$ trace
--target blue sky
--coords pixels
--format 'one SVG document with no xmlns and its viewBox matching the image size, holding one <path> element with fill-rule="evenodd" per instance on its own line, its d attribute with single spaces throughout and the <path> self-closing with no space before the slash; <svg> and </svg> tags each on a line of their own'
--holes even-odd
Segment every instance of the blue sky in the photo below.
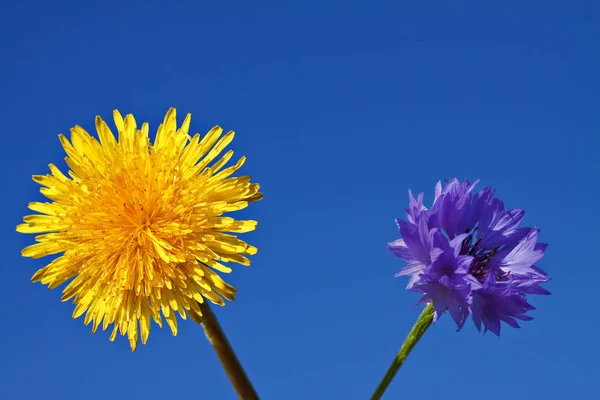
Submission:
<svg viewBox="0 0 600 400">
<path fill-rule="evenodd" d="M 72 304 L 60 302 L 61 293 L 30 282 L 30 277 L 45 261 L 21 258 L 20 250 L 34 239 L 14 232 L 29 202 L 42 199 L 30 175 L 47 173 L 47 163 L 65 164 L 57 135 L 78 124 L 92 132 L 96 114 L 109 120 L 115 107 L 156 128 L 170 106 L 193 114 L 191 131 L 203 133 L 216 124 L 238 132 L 232 148 L 249 158 L 243 170 L 261 183 L 266 198 L 243 213 L 259 220 L 258 230 L 246 237 L 260 248 L 251 268 L 236 268 L 228 278 L 239 290 L 237 300 L 216 312 L 262 399 L 368 399 L 421 309 L 413 306 L 418 295 L 404 291 L 406 280 L 392 278 L 402 263 L 385 249 L 385 242 L 399 238 L 394 223 L 407 203 L 407 190 L 424 191 L 430 203 L 437 179 L 467 177 L 495 187 L 508 206 L 526 208 L 526 224 L 539 226 L 549 250 L 539 265 L 551 274 L 550 296 L 533 298 L 535 320 L 517 330 L 505 328 L 501 337 L 478 334 L 470 321 L 460 333 L 446 316 L 427 332 L 383 398 L 532 398 L 598 397 L 599 358 L 597 285 L 600 280 L 597 257 L 599 146 L 600 39 L 599 6 L 591 1 L 543 1 L 430 2 L 424 7 L 402 2 L 209 2 L 60 2 L 25 1 L 6 4 L 0 18 L 0 79 L 4 177 L 0 237 L 4 248 L 0 334 L 0 397 L 7 399 L 87 399 L 176 398 L 232 399 L 236 398 L 199 325 L 182 323 L 177 338 L 154 327 L 148 344 L 132 354 L 124 337 L 109 343 L 108 332 L 92 335 L 81 319 L 71 320 Z"/>
</svg>

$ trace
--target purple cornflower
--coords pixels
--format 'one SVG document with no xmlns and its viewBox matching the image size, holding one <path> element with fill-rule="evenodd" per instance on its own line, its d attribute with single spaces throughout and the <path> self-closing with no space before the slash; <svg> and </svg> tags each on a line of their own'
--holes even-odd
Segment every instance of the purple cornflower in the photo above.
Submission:
<svg viewBox="0 0 600 400">
<path fill-rule="evenodd" d="M 505 210 L 503 202 L 494 196 L 494 190 L 486 188 L 474 194 L 477 181 L 471 185 L 467 180 L 460 182 L 455 178 L 442 187 L 441 181 L 436 184 L 434 201 L 430 210 L 424 206 L 422 193 L 415 198 L 409 189 L 409 206 L 406 210 L 407 222 L 398 218 L 397 222 L 402 238 L 388 244 L 389 250 L 407 263 L 395 276 L 411 276 L 406 289 L 423 293 L 418 303 L 434 302 L 434 322 L 447 309 L 460 330 L 470 313 L 478 331 L 483 323 L 484 329 L 500 335 L 500 320 L 515 328 L 520 328 L 516 320 L 526 321 L 533 319 L 525 313 L 535 308 L 527 302 L 527 294 L 551 294 L 539 285 L 549 280 L 546 273 L 534 264 L 542 258 L 547 247 L 545 243 L 537 243 L 539 229 L 518 227 L 524 216 L 523 209 Z"/>
</svg>

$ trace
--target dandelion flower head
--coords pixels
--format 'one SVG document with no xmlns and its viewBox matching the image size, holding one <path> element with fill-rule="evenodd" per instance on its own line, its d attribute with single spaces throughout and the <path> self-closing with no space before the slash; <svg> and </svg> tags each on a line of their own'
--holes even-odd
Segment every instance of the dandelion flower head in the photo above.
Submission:
<svg viewBox="0 0 600 400">
<path fill-rule="evenodd" d="M 28 207 L 39 214 L 25 216 L 17 232 L 38 234 L 35 244 L 24 249 L 23 256 L 35 258 L 58 254 L 50 263 L 36 272 L 32 279 L 53 289 L 70 280 L 63 292 L 63 302 L 72 299 L 75 305 L 73 319 L 85 314 L 84 324 L 91 324 L 94 333 L 101 324 L 103 330 L 114 324 L 110 340 L 114 340 L 118 331 L 123 337 L 126 333 L 134 351 L 139 337 L 144 345 L 149 337 L 151 319 L 161 327 L 163 315 L 173 334 L 177 334 L 177 312 L 183 320 L 188 315 L 198 322 L 202 314 L 198 305 L 206 299 L 223 306 L 224 299 L 233 300 L 236 289 L 222 280 L 217 272 L 228 273 L 232 270 L 223 263 L 232 262 L 247 266 L 251 264 L 246 255 L 254 255 L 258 250 L 238 238 L 237 234 L 254 230 L 258 222 L 250 220 L 236 220 L 223 214 L 245 208 L 248 203 L 262 199 L 258 184 L 250 182 L 250 176 L 231 177 L 245 162 L 244 156 L 233 166 L 225 167 L 233 154 L 232 150 L 220 155 L 234 137 L 234 131 L 225 134 L 217 125 L 205 135 L 188 136 L 191 118 L 189 113 L 180 127 L 176 127 L 176 110 L 171 108 L 158 128 L 154 142 L 150 142 L 147 122 L 139 130 L 132 114 L 124 118 L 114 110 L 114 120 L 118 134 L 117 139 L 103 120 L 96 116 L 96 128 L 99 141 L 79 126 L 72 128 L 70 141 L 63 135 L 58 136 L 68 156 L 65 160 L 70 170 L 66 176 L 51 163 L 50 174 L 32 178 L 42 186 L 41 193 L 52 202 L 31 202 Z"/>
</svg>

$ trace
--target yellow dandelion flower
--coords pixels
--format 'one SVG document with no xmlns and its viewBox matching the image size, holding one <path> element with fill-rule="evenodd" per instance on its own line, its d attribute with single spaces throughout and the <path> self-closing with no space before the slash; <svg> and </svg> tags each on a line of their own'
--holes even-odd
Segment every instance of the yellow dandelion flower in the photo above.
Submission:
<svg viewBox="0 0 600 400">
<path fill-rule="evenodd" d="M 189 113 L 180 128 L 176 127 L 176 111 L 172 108 L 167 113 L 157 132 L 154 144 L 150 143 L 147 122 L 138 130 L 134 117 L 114 111 L 118 140 L 100 117 L 96 117 L 96 128 L 100 142 L 78 125 L 71 129 L 71 141 L 59 134 L 60 140 L 67 154 L 68 177 L 50 163 L 50 175 L 32 177 L 42 187 L 40 192 L 53 202 L 31 202 L 28 208 L 41 214 L 26 216 L 17 231 L 23 233 L 45 233 L 34 238 L 37 243 L 24 249 L 21 255 L 34 258 L 63 253 L 31 277 L 53 289 L 71 279 L 63 291 L 62 301 L 73 299 L 75 306 L 73 319 L 85 314 L 84 324 L 92 323 L 93 333 L 101 324 L 103 330 L 114 323 L 110 341 L 114 340 L 118 330 L 123 337 L 127 333 L 131 347 L 134 352 L 139 335 L 144 345 L 149 335 L 151 318 L 162 328 L 161 312 L 175 337 L 177 333 L 176 312 L 185 320 L 188 313 L 195 322 L 202 315 L 198 304 L 206 299 L 223 306 L 223 298 L 233 300 L 236 289 L 225 282 L 215 271 L 228 273 L 232 270 L 222 262 L 233 262 L 249 266 L 251 261 L 243 255 L 254 255 L 258 249 L 239 239 L 235 234 L 254 230 L 258 222 L 250 220 L 236 220 L 223 214 L 245 208 L 248 203 L 262 199 L 258 184 L 250 182 L 251 176 L 231 177 L 245 162 L 244 156 L 235 165 L 224 168 L 234 153 L 230 149 L 217 161 L 212 163 L 234 137 L 233 130 L 222 136 L 222 129 L 216 126 L 203 137 L 188 135 L 191 118 Z"/>
</svg>

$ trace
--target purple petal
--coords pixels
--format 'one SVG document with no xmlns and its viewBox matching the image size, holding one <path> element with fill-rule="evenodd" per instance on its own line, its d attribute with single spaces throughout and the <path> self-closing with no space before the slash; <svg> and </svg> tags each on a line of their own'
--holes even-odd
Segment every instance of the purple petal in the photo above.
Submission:
<svg viewBox="0 0 600 400">
<path fill-rule="evenodd" d="M 414 263 L 416 264 L 408 264 L 400 269 L 395 275 L 396 277 L 417 274 L 422 272 L 425 267 L 425 265 L 418 263 Z"/>
<path fill-rule="evenodd" d="M 500 261 L 499 266 L 504 272 L 510 272 L 516 274 L 531 274 L 536 272 L 532 268 L 533 264 L 540 260 L 544 255 L 544 251 L 538 248 L 536 250 L 536 244 L 538 236 L 538 231 L 533 229 L 526 238 L 520 242 Z"/>
<path fill-rule="evenodd" d="M 387 248 L 395 255 L 401 259 L 408 262 L 414 260 L 413 255 L 411 251 L 406 245 L 403 239 L 399 239 L 394 241 L 387 244 Z"/>
</svg>

